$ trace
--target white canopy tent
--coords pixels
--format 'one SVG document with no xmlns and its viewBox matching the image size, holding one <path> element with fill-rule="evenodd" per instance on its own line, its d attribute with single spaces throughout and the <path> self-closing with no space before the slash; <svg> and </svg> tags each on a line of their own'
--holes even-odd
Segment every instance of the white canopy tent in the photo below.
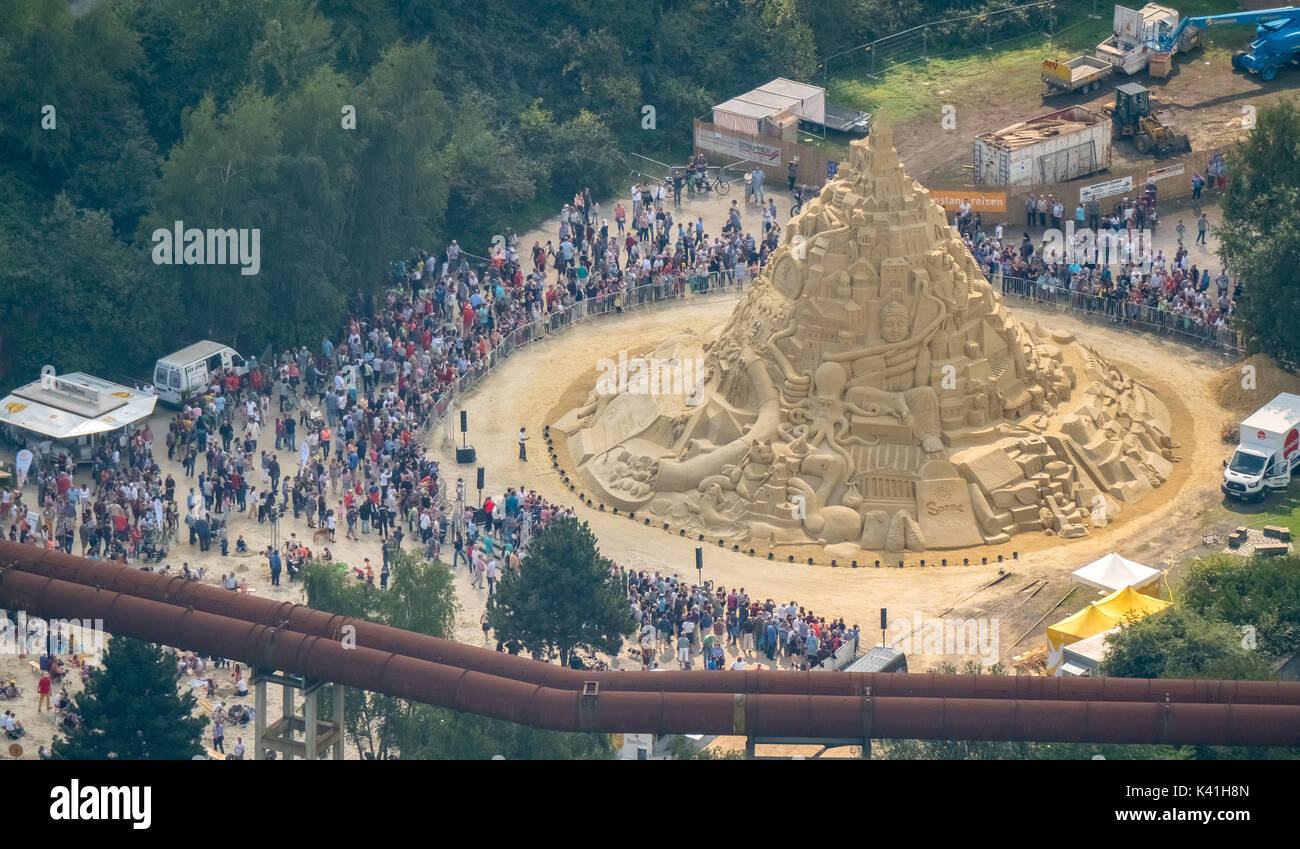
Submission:
<svg viewBox="0 0 1300 849">
<path fill-rule="evenodd" d="M 1071 573 L 1076 582 L 1097 588 L 1109 593 L 1131 586 L 1139 590 L 1155 582 L 1160 577 L 1160 571 L 1127 559 L 1116 553 L 1111 553 Z"/>
</svg>

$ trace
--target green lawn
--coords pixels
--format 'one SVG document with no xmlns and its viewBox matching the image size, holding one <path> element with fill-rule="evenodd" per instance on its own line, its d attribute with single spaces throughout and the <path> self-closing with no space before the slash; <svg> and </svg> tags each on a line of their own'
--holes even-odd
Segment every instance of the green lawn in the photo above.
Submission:
<svg viewBox="0 0 1300 849">
<path fill-rule="evenodd" d="M 830 101 L 873 113 L 879 112 L 900 123 L 920 115 L 937 113 L 945 104 L 956 102 L 970 104 L 993 100 L 1038 103 L 1043 89 L 1039 69 L 1044 58 L 1067 59 L 1091 51 L 1112 32 L 1112 7 L 1099 5 L 1101 19 L 1093 20 L 1083 10 L 1062 21 L 1054 37 L 1049 39 L 1039 32 L 982 49 L 895 66 L 872 78 L 865 67 L 846 68 L 840 76 L 833 61 L 829 70 L 834 75 L 825 83 Z M 1233 26 L 1202 33 L 1202 43 L 1207 48 L 1197 58 L 1227 62 L 1231 49 L 1243 47 L 1255 29 L 1250 26 Z M 1240 11 L 1231 0 L 1185 0 L 1176 6 L 1184 17 Z M 1129 6 L 1136 9 L 1142 6 L 1134 0 Z"/>
<path fill-rule="evenodd" d="M 1226 514 L 1227 524 L 1234 526 L 1245 525 L 1257 528 L 1267 525 L 1281 525 L 1289 528 L 1294 538 L 1300 538 L 1300 481 L 1294 481 L 1287 492 L 1277 495 L 1272 495 L 1260 504 L 1243 504 L 1236 502 L 1231 503 L 1231 511 Z"/>
</svg>

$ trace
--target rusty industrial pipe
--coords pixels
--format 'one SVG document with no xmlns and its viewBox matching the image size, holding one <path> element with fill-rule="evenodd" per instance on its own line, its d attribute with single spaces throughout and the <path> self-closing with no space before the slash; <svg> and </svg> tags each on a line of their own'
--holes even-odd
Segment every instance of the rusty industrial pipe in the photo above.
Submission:
<svg viewBox="0 0 1300 849">
<path fill-rule="evenodd" d="M 366 647 L 347 648 L 339 641 L 11 569 L 0 572 L 0 603 L 49 618 L 102 619 L 108 632 L 248 662 L 253 668 L 272 669 L 555 731 L 685 733 L 852 740 L 875 738 L 1294 746 L 1300 744 L 1300 707 L 1289 705 L 1205 704 L 1101 701 L 938 698 L 897 696 L 603 691 L 595 680 L 578 689 L 563 689 L 510 679 Z"/>
<path fill-rule="evenodd" d="M 352 627 L 358 645 L 529 683 L 562 689 L 579 689 L 587 681 L 598 681 L 602 691 L 783 694 L 794 695 L 852 695 L 869 690 L 877 696 L 1030 700 L 1123 701 L 1300 705 L 1300 683 L 1242 681 L 919 674 L 840 673 L 751 670 L 718 676 L 689 671 L 635 672 L 585 672 L 317 610 L 303 605 L 255 597 L 184 579 L 0 540 L 0 562 L 25 572 L 119 592 L 315 636 L 338 639 L 346 625 Z"/>
</svg>

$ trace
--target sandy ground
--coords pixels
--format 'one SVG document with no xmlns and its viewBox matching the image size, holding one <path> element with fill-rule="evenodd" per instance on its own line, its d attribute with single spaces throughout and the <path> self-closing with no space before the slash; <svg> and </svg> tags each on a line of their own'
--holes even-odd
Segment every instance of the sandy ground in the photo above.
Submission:
<svg viewBox="0 0 1300 849">
<path fill-rule="evenodd" d="M 1012 304 L 1019 317 L 1073 332 L 1137 377 L 1152 384 L 1171 405 L 1182 457 L 1172 481 L 1104 532 L 1071 543 L 1018 537 L 1001 549 L 1008 563 L 944 568 L 835 568 L 770 562 L 706 545 L 704 577 L 725 586 L 744 586 L 752 597 L 793 600 L 829 618 L 841 616 L 874 634 L 882 606 L 890 611 L 890 637 L 899 632 L 899 623 L 937 616 L 996 619 L 1002 660 L 1041 641 L 1044 624 L 1031 629 L 1069 590 L 1068 572 L 1114 549 L 1155 566 L 1199 539 L 1200 528 L 1223 502 L 1217 490 L 1222 448 L 1216 431 L 1231 414 L 1212 400 L 1216 372 L 1230 362 L 1220 356 L 1108 324 L 1087 322 L 1054 311 Z M 511 358 L 462 404 L 469 413 L 470 437 L 486 470 L 487 494 L 499 495 L 508 485 L 535 490 L 558 503 L 577 504 L 549 462 L 541 434 L 557 414 L 563 394 L 594 378 L 597 361 L 620 350 L 645 349 L 676 333 L 706 334 L 729 316 L 738 301 L 735 295 L 710 295 L 596 320 L 536 343 L 538 350 Z M 662 570 L 693 578 L 695 542 L 582 506 L 578 515 L 591 523 L 605 554 L 629 569 Z M 306 601 L 299 584 L 270 587 L 269 571 L 262 556 L 222 557 L 216 547 L 203 554 L 182 535 L 164 563 L 207 567 L 209 584 L 233 569 L 259 596 L 292 603 Z M 27 728 L 21 757 L 31 758 L 54 737 L 54 717 L 35 713 L 37 675 L 23 658 L 1 656 L 0 677 L 17 680 L 24 696 L 9 704 Z M 482 645 L 479 621 L 486 601 L 486 591 L 471 587 L 463 566 L 455 572 L 458 640 Z M 735 185 L 729 197 L 683 202 L 679 220 L 703 216 L 709 232 L 719 229 L 732 199 L 744 208 L 743 185 Z M 358 542 L 343 540 L 328 545 L 336 560 L 359 565 L 365 556 L 381 563 L 380 540 L 373 533 Z M 461 474 L 473 486 L 474 466 L 457 467 L 445 427 L 431 434 L 432 449 L 449 480 Z M 270 525 L 257 525 L 255 517 L 239 516 L 231 523 L 231 547 L 240 533 L 257 552 L 272 541 Z M 515 435 L 521 425 L 534 434 L 528 463 L 518 462 Z M 312 535 L 304 520 L 290 516 L 280 523 L 280 537 Z M 229 670 L 217 670 L 218 700 L 235 701 Z M 550 223 L 519 238 L 525 248 L 554 236 Z M 911 661 L 912 669 L 971 657 L 917 655 Z M 178 462 L 168 462 L 163 452 L 159 463 L 176 477 L 182 496 L 189 485 Z M 1044 621 L 1053 622 L 1093 599 L 1075 597 Z M 279 718 L 280 697 L 273 686 L 268 693 L 268 722 Z M 164 433 L 172 411 L 161 407 L 152 422 L 155 433 Z M 742 213 L 747 227 L 760 230 L 760 213 L 753 206 Z M 280 451 L 281 468 L 294 469 L 294 452 Z M 66 678 L 70 694 L 80 691 L 79 676 L 74 671 Z M 1158 245 L 1172 246 L 1171 226 L 1157 235 Z M 782 191 L 775 196 L 783 218 L 790 202 Z M 227 728 L 227 749 L 241 732 Z M 612 217 L 613 201 L 605 201 L 602 216 Z M 1004 570 L 1012 576 L 989 588 Z M 243 734 L 251 758 L 252 733 Z M 1008 561 L 1012 549 L 1022 554 L 1017 562 Z M 979 549 L 974 557 L 997 553 Z"/>
</svg>

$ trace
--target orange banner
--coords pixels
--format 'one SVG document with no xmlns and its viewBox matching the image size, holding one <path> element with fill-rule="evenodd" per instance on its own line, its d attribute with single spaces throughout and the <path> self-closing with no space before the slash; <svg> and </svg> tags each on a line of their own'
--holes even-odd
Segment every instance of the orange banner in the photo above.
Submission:
<svg viewBox="0 0 1300 849">
<path fill-rule="evenodd" d="M 938 203 L 951 213 L 958 210 L 963 200 L 967 200 L 970 204 L 973 212 L 1007 212 L 1007 197 L 1005 192 L 984 192 L 959 189 L 953 190 L 937 188 L 930 188 L 931 199 Z"/>
</svg>

